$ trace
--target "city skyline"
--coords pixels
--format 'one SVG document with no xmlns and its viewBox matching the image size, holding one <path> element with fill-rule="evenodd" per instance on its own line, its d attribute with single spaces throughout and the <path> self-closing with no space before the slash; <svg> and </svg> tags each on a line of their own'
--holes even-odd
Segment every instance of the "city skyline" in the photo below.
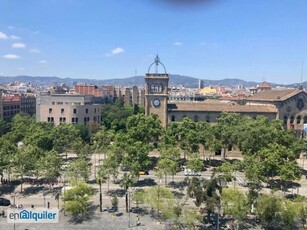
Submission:
<svg viewBox="0 0 307 230">
<path fill-rule="evenodd" d="M 301 76 L 302 61 L 306 62 L 307 48 L 304 43 L 307 39 L 307 26 L 305 22 L 304 11 L 307 7 L 307 2 L 302 0 L 268 1 L 258 1 L 248 2 L 241 0 L 191 1 L 195 4 L 188 5 L 183 1 L 165 0 L 131 1 L 125 0 L 118 2 L 107 0 L 96 2 L 64 0 L 65 1 L 49 0 L 42 1 L 34 0 L 27 1 L 7 0 L 0 0 L 0 12 L 2 19 L 0 23 L 0 76 L 28 75 L 33 76 L 53 76 L 73 78 L 103 79 L 124 78 L 145 73 L 158 53 L 169 74 L 178 74 L 203 79 L 217 80 L 227 78 L 237 78 L 248 81 L 283 83 L 300 82 Z M 303 82 L 307 79 L 304 75 Z"/>
</svg>

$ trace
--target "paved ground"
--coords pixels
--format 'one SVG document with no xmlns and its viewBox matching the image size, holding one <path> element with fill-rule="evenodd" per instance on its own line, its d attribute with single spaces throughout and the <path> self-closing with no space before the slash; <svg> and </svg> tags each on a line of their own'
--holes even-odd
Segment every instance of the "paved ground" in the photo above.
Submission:
<svg viewBox="0 0 307 230">
<path fill-rule="evenodd" d="M 140 226 L 136 226 L 137 217 L 135 213 L 131 213 L 130 220 L 130 229 L 129 226 L 129 215 L 123 212 L 125 210 L 119 210 L 117 216 L 111 213 L 105 211 L 102 213 L 96 211 L 90 218 L 89 220 L 84 221 L 81 223 L 72 223 L 69 216 L 64 216 L 63 212 L 60 215 L 59 224 L 14 224 L 8 224 L 5 218 L 0 218 L 0 230 L 8 230 L 12 229 L 21 230 L 52 230 L 57 229 L 55 230 L 85 229 L 83 230 L 92 229 L 107 229 L 105 230 L 113 229 L 117 230 L 126 229 L 138 230 L 157 229 L 165 229 L 165 224 L 162 223 L 160 224 L 153 219 L 148 216 L 140 216 Z"/>
<path fill-rule="evenodd" d="M 65 216 L 63 212 L 60 213 L 60 220 L 58 224 L 14 224 L 8 224 L 6 218 L 0 217 L 0 230 L 13 229 L 31 230 L 36 229 L 42 230 L 63 229 L 143 229 L 167 229 L 165 224 L 158 224 L 156 220 L 148 215 L 140 216 L 141 226 L 136 226 L 136 222 L 137 218 L 135 213 L 130 213 L 130 223 L 131 228 L 129 228 L 129 215 L 125 211 L 125 191 L 121 189 L 119 185 L 111 182 L 108 188 L 108 184 L 103 184 L 103 210 L 111 206 L 110 196 L 106 195 L 109 188 L 110 193 L 117 191 L 119 199 L 119 210 L 118 215 L 115 215 L 106 211 L 100 213 L 98 209 L 99 199 L 99 188 L 97 184 L 91 184 L 97 191 L 92 199 L 93 210 L 91 215 L 87 220 L 80 223 L 76 223 L 72 222 L 70 216 Z M 55 199 L 55 195 L 60 189 L 62 185 L 59 184 L 51 191 L 48 186 L 37 186 L 23 185 L 24 189 L 29 192 L 20 193 L 20 185 L 16 187 L 12 186 L 9 190 L 10 192 L 3 195 L 2 197 L 8 198 L 13 203 L 15 195 L 15 204 L 21 204 L 25 207 L 30 208 L 32 204 L 36 207 L 46 207 L 49 201 L 50 207 L 61 207 L 61 198 L 59 203 Z M 299 190 L 287 191 L 290 193 L 298 193 L 307 196 L 307 182 L 305 177 L 302 177 L 300 182 L 301 186 Z M 237 181 L 236 183 L 230 183 L 229 186 L 235 186 L 245 191 L 248 189 L 239 185 L 244 182 L 244 174 L 239 172 L 236 173 Z M 156 178 L 152 170 L 149 175 L 139 177 L 141 181 L 145 179 L 155 183 L 163 184 L 165 182 Z M 183 172 L 179 172 L 174 178 L 175 182 L 181 182 L 185 177 Z M 93 165 L 98 165 L 100 156 L 92 156 Z M 298 160 L 299 165 L 306 170 L 307 166 L 307 162 L 303 162 L 303 160 Z M 201 177 L 207 178 L 211 175 L 210 171 L 202 172 Z M 94 178 L 95 171 L 92 167 L 92 178 Z M 175 189 L 178 193 L 182 192 L 179 188 Z M 168 177 L 168 182 L 172 181 L 172 177 Z M 264 192 L 269 192 L 269 189 L 263 189 Z M 131 207 L 137 206 L 131 202 Z M 189 205 L 193 206 L 191 199 Z M 143 183 L 141 187 L 145 186 Z"/>
</svg>

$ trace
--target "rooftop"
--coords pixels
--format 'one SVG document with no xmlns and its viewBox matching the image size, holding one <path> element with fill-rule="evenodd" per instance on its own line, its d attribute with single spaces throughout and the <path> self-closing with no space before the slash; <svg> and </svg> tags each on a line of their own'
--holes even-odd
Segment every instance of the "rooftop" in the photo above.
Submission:
<svg viewBox="0 0 307 230">
<path fill-rule="evenodd" d="M 252 96 L 247 98 L 247 101 L 281 101 L 285 100 L 302 92 L 306 93 L 305 91 L 296 89 L 276 89 L 274 90 L 264 91 L 257 93 Z"/>
<path fill-rule="evenodd" d="M 259 113 L 277 113 L 277 109 L 273 106 L 248 105 L 227 104 L 211 103 L 186 103 L 182 102 L 184 103 L 169 104 L 167 108 L 171 111 L 191 111 L 196 112 L 194 111 L 204 112 L 208 111 L 209 112 L 223 112 L 221 111 L 228 112 L 248 113 L 252 112 Z"/>
</svg>

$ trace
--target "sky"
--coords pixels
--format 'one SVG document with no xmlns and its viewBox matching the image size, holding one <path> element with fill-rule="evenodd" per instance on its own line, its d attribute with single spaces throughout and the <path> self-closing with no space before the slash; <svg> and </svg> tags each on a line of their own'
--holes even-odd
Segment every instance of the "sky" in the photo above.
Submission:
<svg viewBox="0 0 307 230">
<path fill-rule="evenodd" d="M 189 76 L 201 79 L 212 79 L 237 78 L 248 81 L 284 83 L 300 82 L 303 67 L 307 61 L 307 0 L 301 0 L 154 0 L 0 0 L 0 76 L 15 76 L 19 75 L 40 76 L 53 76 L 75 78 L 103 79 L 122 78 L 145 74 L 157 54 L 169 73 Z M 303 75 L 303 81 L 307 80 L 307 74 Z"/>
</svg>

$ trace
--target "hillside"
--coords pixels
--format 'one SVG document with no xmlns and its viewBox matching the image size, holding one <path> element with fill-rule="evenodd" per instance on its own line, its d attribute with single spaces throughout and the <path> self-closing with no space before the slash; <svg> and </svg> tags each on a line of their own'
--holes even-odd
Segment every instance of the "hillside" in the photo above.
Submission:
<svg viewBox="0 0 307 230">
<path fill-rule="evenodd" d="M 135 76 L 126 78 L 116 79 L 106 79 L 102 80 L 96 79 L 83 79 L 61 78 L 53 76 L 24 76 L 6 77 L 0 76 L 0 84 L 5 84 L 18 81 L 18 82 L 22 82 L 29 83 L 36 85 L 48 85 L 61 84 L 63 83 L 69 86 L 71 86 L 77 83 L 82 83 L 100 85 L 106 85 L 123 86 L 127 87 L 136 86 L 141 87 L 145 85 L 144 76 Z M 239 79 L 232 79 L 226 78 L 221 80 L 213 80 L 203 79 L 204 86 L 210 86 L 208 85 L 217 86 L 232 86 L 232 87 L 240 85 L 247 87 L 255 86 L 260 83 L 254 82 L 246 81 Z M 170 75 L 169 85 L 172 86 L 182 85 L 188 87 L 194 88 L 198 87 L 199 79 L 193 77 L 178 75 Z M 274 86 L 283 86 L 294 87 L 299 84 L 284 85 L 271 83 Z M 302 83 L 305 89 L 307 86 L 307 82 Z"/>
</svg>

